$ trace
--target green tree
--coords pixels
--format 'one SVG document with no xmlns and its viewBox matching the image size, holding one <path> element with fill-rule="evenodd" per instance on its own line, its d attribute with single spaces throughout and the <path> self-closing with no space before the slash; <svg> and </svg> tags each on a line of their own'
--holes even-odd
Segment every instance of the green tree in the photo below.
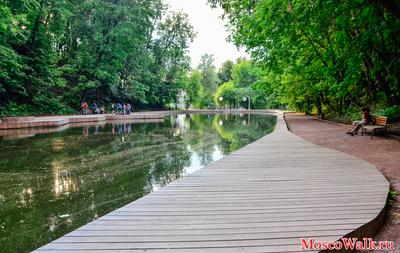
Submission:
<svg viewBox="0 0 400 253">
<path fill-rule="evenodd" d="M 228 60 L 223 63 L 218 72 L 219 84 L 220 85 L 224 83 L 228 82 L 232 80 L 232 70 L 234 65 L 233 61 L 229 60 Z"/>
<path fill-rule="evenodd" d="M 182 13 L 173 13 L 167 16 L 165 20 L 159 24 L 158 37 L 153 44 L 153 49 L 155 61 L 152 68 L 154 77 L 158 79 L 153 81 L 157 84 L 151 87 L 149 96 L 152 98 L 152 103 L 158 107 L 172 102 L 177 103 L 177 93 L 184 88 L 184 82 L 181 82 L 182 78 L 190 69 L 190 59 L 187 55 L 189 44 L 192 42 L 195 35 L 193 28 L 189 23 L 187 15 Z"/>
<path fill-rule="evenodd" d="M 214 64 L 214 56 L 209 54 L 204 54 L 201 58 L 198 66 L 198 70 L 201 72 L 202 76 L 202 82 L 204 94 L 206 96 L 210 96 L 211 96 L 211 98 L 218 88 L 218 77 L 216 72 L 216 68 Z"/>
<path fill-rule="evenodd" d="M 61 111 L 65 113 L 68 109 L 63 107 L 58 103 L 56 95 L 51 92 L 60 88 L 65 87 L 65 81 L 60 75 L 61 73 L 57 67 L 57 56 L 55 48 L 56 38 L 62 34 L 65 25 L 65 21 L 70 15 L 69 7 L 67 3 L 53 0 L 34 0 L 32 1 L 0 1 L 0 7 L 1 17 L 0 22 L 0 26 L 2 30 L 0 40 L 0 55 L 2 59 L 0 66 L 0 109 L 10 107 L 20 106 L 25 109 L 31 110 L 31 113 L 40 113 Z"/>
<path fill-rule="evenodd" d="M 249 87 L 254 83 L 257 81 L 257 73 L 258 75 L 257 69 L 254 64 L 250 61 L 246 60 L 242 60 L 233 66 L 232 73 L 232 78 L 236 86 L 241 87 Z"/>
<path fill-rule="evenodd" d="M 214 96 L 214 99 L 215 103 L 221 107 L 225 107 L 234 108 L 237 101 L 237 98 L 236 93 L 237 89 L 234 84 L 231 80 L 231 82 L 227 82 L 221 85 L 218 89 Z"/>
<path fill-rule="evenodd" d="M 203 89 L 201 81 L 202 79 L 201 72 L 197 70 L 193 70 L 190 74 L 189 79 L 185 88 L 186 95 L 185 98 L 185 102 L 187 110 L 190 106 L 200 107 L 201 98 L 203 95 Z"/>
</svg>

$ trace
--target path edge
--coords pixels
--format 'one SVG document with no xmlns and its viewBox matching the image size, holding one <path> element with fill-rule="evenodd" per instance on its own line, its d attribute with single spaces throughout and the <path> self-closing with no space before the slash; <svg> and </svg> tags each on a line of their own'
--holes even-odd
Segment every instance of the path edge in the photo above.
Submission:
<svg viewBox="0 0 400 253">
<path fill-rule="evenodd" d="M 386 217 L 387 211 L 387 207 L 385 204 L 382 209 L 378 215 L 374 219 L 351 232 L 338 239 L 337 241 L 341 241 L 344 238 L 357 238 L 358 241 L 362 241 L 364 237 L 365 238 L 373 238 L 379 231 L 382 227 L 384 223 Z M 357 252 L 356 248 L 352 250 L 341 249 L 343 250 L 323 250 L 318 252 L 324 253 L 329 252 L 337 252 L 344 253 Z M 367 161 L 365 161 L 372 165 L 385 179 L 388 183 L 388 187 L 387 191 L 389 194 L 390 187 L 390 183 L 384 175 L 379 171 L 375 165 Z M 286 119 L 286 115 L 287 113 L 283 113 L 283 118 L 287 128 L 287 130 L 294 134 L 290 129 L 290 127 Z M 320 121 L 332 124 L 338 124 L 336 123 L 327 121 L 312 117 L 313 118 Z M 319 144 L 312 143 L 323 148 L 331 149 L 329 148 L 320 146 Z M 311 142 L 303 138 L 301 138 L 308 142 Z M 345 154 L 353 156 L 353 155 L 345 153 Z M 343 153 L 342 151 L 334 150 Z M 360 160 L 361 158 L 356 157 Z M 339 124 L 345 126 L 347 125 Z M 385 202 L 386 204 L 387 197 Z"/>
</svg>

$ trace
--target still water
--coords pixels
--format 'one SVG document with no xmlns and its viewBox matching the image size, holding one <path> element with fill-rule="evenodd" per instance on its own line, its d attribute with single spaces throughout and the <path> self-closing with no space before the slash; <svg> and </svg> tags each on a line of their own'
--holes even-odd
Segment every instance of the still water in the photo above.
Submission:
<svg viewBox="0 0 400 253">
<path fill-rule="evenodd" d="M 1 252 L 29 252 L 107 213 L 162 187 L 174 180 L 217 160 L 273 131 L 276 120 L 274 116 L 264 115 L 220 115 L 180 115 L 167 117 L 164 121 L 156 123 L 142 123 L 116 122 L 112 124 L 90 125 L 70 128 L 63 131 L 49 134 L 40 134 L 30 138 L 11 140 L 5 138 L 0 141 L 0 246 Z"/>
</svg>

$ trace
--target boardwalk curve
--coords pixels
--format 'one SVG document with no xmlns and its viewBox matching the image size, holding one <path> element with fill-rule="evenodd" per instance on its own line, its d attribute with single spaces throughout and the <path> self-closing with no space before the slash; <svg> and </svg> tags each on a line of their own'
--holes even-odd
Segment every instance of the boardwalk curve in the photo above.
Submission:
<svg viewBox="0 0 400 253">
<path fill-rule="evenodd" d="M 278 115 L 275 131 L 216 162 L 183 178 L 176 180 L 165 187 L 106 215 L 40 248 L 34 252 L 122 252 L 175 253 L 216 252 L 220 253 L 251 252 L 303 252 L 300 247 L 300 238 L 314 237 L 316 240 L 335 241 L 345 236 L 371 236 L 381 220 L 389 187 L 388 181 L 369 163 L 349 155 L 312 144 L 296 136 L 288 131 L 282 115 Z"/>
</svg>

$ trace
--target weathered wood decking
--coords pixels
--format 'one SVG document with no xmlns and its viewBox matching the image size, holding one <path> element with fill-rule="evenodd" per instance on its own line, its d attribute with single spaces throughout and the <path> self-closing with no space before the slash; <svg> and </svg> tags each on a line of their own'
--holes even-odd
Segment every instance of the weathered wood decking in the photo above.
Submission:
<svg viewBox="0 0 400 253">
<path fill-rule="evenodd" d="M 67 115 L 40 117 L 4 117 L 0 119 L 0 130 L 9 129 L 21 129 L 25 128 L 46 127 L 58 127 L 66 125 L 71 124 L 94 122 L 99 122 L 121 120 L 128 120 L 151 119 L 163 119 L 167 112 L 136 112 L 128 115 L 102 114 L 90 115 Z"/>
<path fill-rule="evenodd" d="M 108 214 L 37 250 L 37 252 L 132 252 L 166 253 L 223 252 L 229 253 L 242 252 L 302 252 L 300 246 L 300 237 L 313 237 L 318 240 L 335 241 L 346 235 L 364 236 L 369 234 L 379 220 L 379 215 L 384 207 L 389 186 L 387 180 L 369 163 L 349 155 L 314 145 L 296 136 L 288 131 L 282 116 L 278 116 L 276 129 L 273 133 L 192 174 L 180 179 L 153 193 Z"/>
</svg>

